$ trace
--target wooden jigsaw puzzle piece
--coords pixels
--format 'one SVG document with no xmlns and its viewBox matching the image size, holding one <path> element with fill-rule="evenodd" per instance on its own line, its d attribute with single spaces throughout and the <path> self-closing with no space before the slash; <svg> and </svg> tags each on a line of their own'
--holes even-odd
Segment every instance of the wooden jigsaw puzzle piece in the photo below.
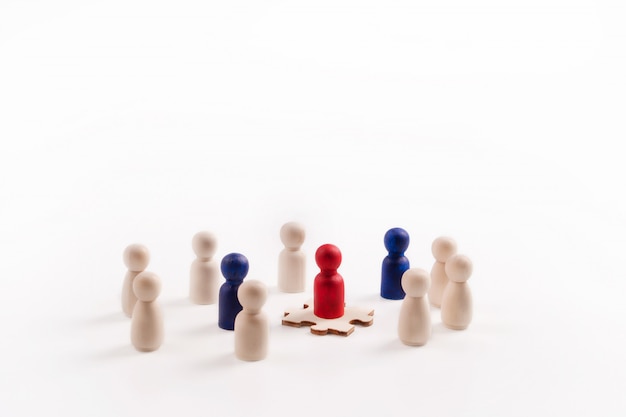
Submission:
<svg viewBox="0 0 626 417">
<path fill-rule="evenodd" d="M 350 335 L 354 330 L 356 323 L 366 327 L 373 324 L 373 318 L 374 310 L 357 307 L 346 307 L 344 316 L 334 319 L 325 319 L 315 316 L 312 308 L 309 307 L 311 303 L 305 303 L 303 309 L 289 311 L 285 312 L 282 324 L 294 327 L 311 326 L 311 333 L 318 335 L 325 335 L 329 333 L 344 336 Z"/>
</svg>

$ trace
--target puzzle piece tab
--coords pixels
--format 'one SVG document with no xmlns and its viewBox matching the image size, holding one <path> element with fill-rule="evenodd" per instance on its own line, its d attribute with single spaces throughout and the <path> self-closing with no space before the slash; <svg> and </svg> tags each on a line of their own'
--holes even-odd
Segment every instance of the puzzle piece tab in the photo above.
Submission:
<svg viewBox="0 0 626 417">
<path fill-rule="evenodd" d="M 344 316 L 334 319 L 325 319 L 315 316 L 309 302 L 305 303 L 302 309 L 288 311 L 284 313 L 282 324 L 293 327 L 311 326 L 311 333 L 318 335 L 325 335 L 329 333 L 344 336 L 350 335 L 355 329 L 355 324 L 359 324 L 365 327 L 372 325 L 373 321 L 374 309 L 359 307 L 345 307 Z"/>
</svg>

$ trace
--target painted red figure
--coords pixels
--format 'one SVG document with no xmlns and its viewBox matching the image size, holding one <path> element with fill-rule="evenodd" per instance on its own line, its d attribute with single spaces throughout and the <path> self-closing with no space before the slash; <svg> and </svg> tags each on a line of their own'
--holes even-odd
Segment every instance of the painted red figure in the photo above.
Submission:
<svg viewBox="0 0 626 417">
<path fill-rule="evenodd" d="M 335 245 L 329 244 L 325 244 L 318 248 L 315 255 L 315 261 L 322 271 L 315 277 L 314 284 L 314 314 L 320 318 L 331 319 L 342 317 L 344 314 L 344 282 L 342 276 L 336 271 L 342 260 L 342 256 L 340 250 Z"/>
</svg>

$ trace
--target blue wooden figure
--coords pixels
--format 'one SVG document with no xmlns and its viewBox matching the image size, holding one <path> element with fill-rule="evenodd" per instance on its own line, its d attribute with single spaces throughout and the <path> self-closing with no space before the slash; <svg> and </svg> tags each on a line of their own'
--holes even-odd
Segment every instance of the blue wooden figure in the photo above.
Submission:
<svg viewBox="0 0 626 417">
<path fill-rule="evenodd" d="M 381 286 L 381 297 L 394 300 L 399 300 L 405 298 L 405 293 L 401 285 L 403 273 L 410 268 L 409 260 L 404 254 L 409 245 L 409 235 L 403 228 L 392 228 L 385 233 L 384 240 L 384 244 L 389 253 L 384 259 L 382 263 Z"/>
<path fill-rule="evenodd" d="M 234 330 L 234 324 L 236 316 L 242 309 L 237 295 L 239 286 L 241 285 L 249 270 L 249 263 L 247 259 L 244 255 L 237 253 L 232 253 L 225 256 L 221 262 L 221 271 L 226 281 L 221 287 L 219 293 L 219 309 L 218 326 L 223 329 L 230 330 Z"/>
</svg>

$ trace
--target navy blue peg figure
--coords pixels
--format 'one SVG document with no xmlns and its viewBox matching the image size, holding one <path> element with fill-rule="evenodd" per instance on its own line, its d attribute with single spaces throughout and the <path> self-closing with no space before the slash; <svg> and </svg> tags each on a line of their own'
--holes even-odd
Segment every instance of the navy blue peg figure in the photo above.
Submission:
<svg viewBox="0 0 626 417">
<path fill-rule="evenodd" d="M 392 228 L 385 233 L 384 240 L 384 244 L 389 253 L 384 259 L 382 263 L 381 286 L 381 297 L 393 300 L 399 300 L 405 298 L 405 293 L 401 285 L 403 273 L 410 268 L 409 260 L 404 254 L 408 247 L 410 239 L 408 234 L 403 228 Z"/>
<path fill-rule="evenodd" d="M 223 329 L 228 330 L 234 330 L 234 324 L 236 316 L 242 309 L 237 295 L 239 286 L 241 285 L 249 270 L 249 263 L 247 259 L 244 255 L 237 253 L 230 253 L 223 258 L 221 262 L 221 271 L 226 281 L 221 287 L 219 293 L 219 305 L 218 326 Z"/>
</svg>

